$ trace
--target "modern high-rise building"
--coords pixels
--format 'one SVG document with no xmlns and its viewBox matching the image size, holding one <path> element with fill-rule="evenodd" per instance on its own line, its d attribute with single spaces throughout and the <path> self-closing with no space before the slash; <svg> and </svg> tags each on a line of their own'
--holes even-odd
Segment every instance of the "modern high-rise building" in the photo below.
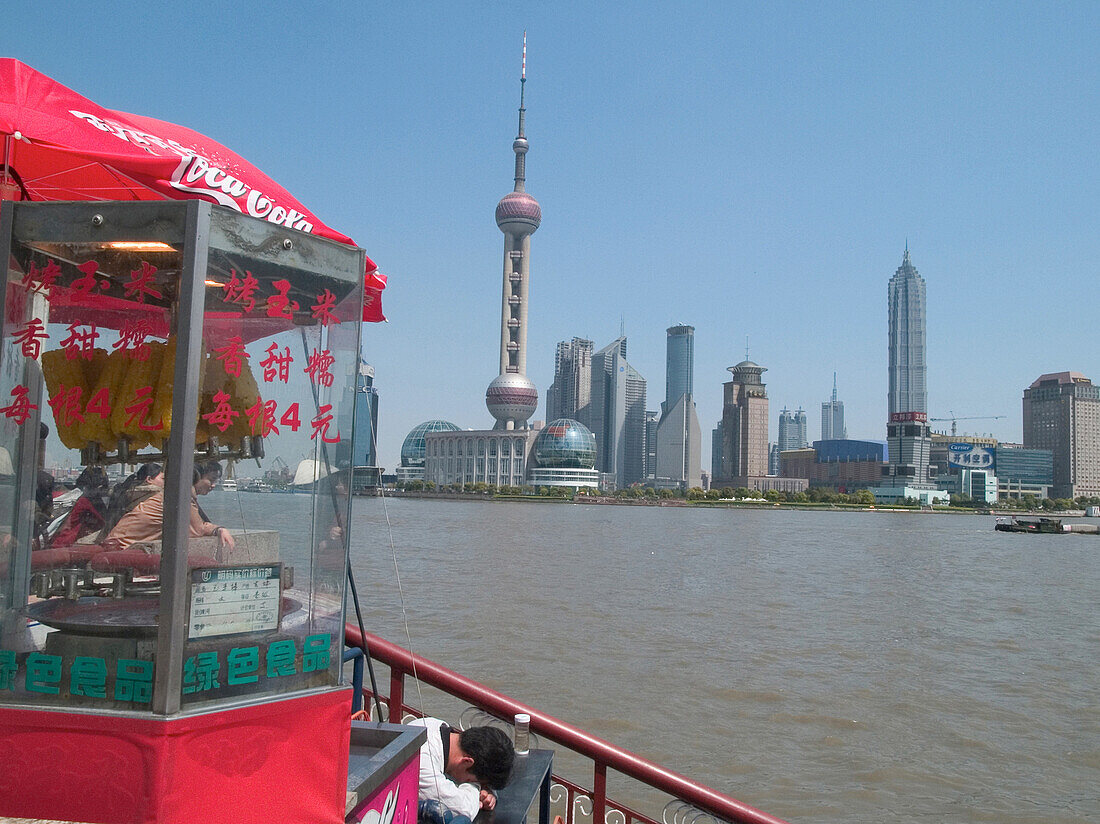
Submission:
<svg viewBox="0 0 1100 824">
<path fill-rule="evenodd" d="M 513 143 L 515 162 L 514 190 L 501 199 L 496 208 L 495 221 L 505 237 L 504 248 L 499 373 L 486 390 L 486 406 L 496 420 L 495 429 L 523 429 L 537 407 L 538 391 L 526 375 L 530 237 L 539 227 L 541 220 L 541 209 L 537 201 L 525 191 L 525 157 L 529 147 L 525 134 L 525 108 L 524 103 L 526 44 L 524 40 L 518 134 Z"/>
<path fill-rule="evenodd" d="M 693 395 L 694 349 L 694 326 L 678 325 L 667 329 L 666 358 L 666 398 L 662 405 L 656 436 L 654 483 L 658 487 L 687 489 L 701 486 L 701 433 Z"/>
<path fill-rule="evenodd" d="M 785 408 L 779 413 L 778 438 L 778 447 L 780 452 L 788 450 L 805 448 L 809 446 L 807 427 L 807 414 L 800 408 L 793 412 Z"/>
<path fill-rule="evenodd" d="M 380 469 L 377 465 L 378 392 L 374 385 L 375 370 L 373 366 L 360 361 L 354 385 L 355 397 L 355 425 L 353 432 L 351 451 L 351 464 L 353 471 L 353 490 L 378 486 L 380 482 Z"/>
<path fill-rule="evenodd" d="M 1023 442 L 1025 447 L 1051 450 L 1053 454 L 1053 481 L 1051 496 L 1057 498 L 1091 497 L 1100 495 L 1100 388 L 1079 372 L 1061 372 L 1042 375 L 1023 392 Z"/>
<path fill-rule="evenodd" d="M 926 289 L 924 281 L 911 263 L 907 244 L 902 263 L 890 281 L 888 288 L 889 317 L 888 404 L 888 464 L 884 471 L 883 486 L 896 488 L 933 489 L 929 476 L 929 462 L 931 435 L 927 421 L 926 368 Z"/>
<path fill-rule="evenodd" d="M 591 388 L 591 361 L 594 345 L 592 341 L 575 337 L 570 341 L 562 341 L 557 344 L 554 381 L 546 395 L 546 418 L 551 421 L 563 418 L 569 418 L 588 426 L 587 419 Z"/>
<path fill-rule="evenodd" d="M 722 421 L 720 419 L 712 431 L 711 454 L 711 476 L 712 482 L 721 478 L 723 439 Z"/>
<path fill-rule="evenodd" d="M 831 400 L 821 403 L 821 440 L 842 440 L 847 438 L 844 416 L 844 403 L 838 400 L 836 375 L 834 371 L 834 380 Z"/>
<path fill-rule="evenodd" d="M 671 408 L 682 395 L 693 395 L 694 353 L 694 327 L 687 325 L 678 325 L 666 329 L 666 389 L 665 406 Z"/>
<path fill-rule="evenodd" d="M 657 427 L 660 417 L 659 411 L 647 410 L 645 414 L 645 433 L 646 455 L 644 473 L 644 477 L 647 482 L 651 482 L 655 479 L 656 464 Z"/>
<path fill-rule="evenodd" d="M 724 384 L 723 416 L 720 426 L 722 440 L 721 465 L 716 468 L 713 484 L 747 486 L 749 477 L 766 477 L 769 470 L 769 402 L 761 375 L 766 369 L 751 361 L 746 360 L 729 368 L 733 378 Z"/>
<path fill-rule="evenodd" d="M 626 361 L 627 337 L 621 337 L 592 355 L 592 377 L 588 420 L 586 424 L 595 436 L 597 447 L 596 467 L 600 472 L 614 477 L 614 484 L 621 488 L 645 479 L 645 432 L 646 380 Z"/>
</svg>

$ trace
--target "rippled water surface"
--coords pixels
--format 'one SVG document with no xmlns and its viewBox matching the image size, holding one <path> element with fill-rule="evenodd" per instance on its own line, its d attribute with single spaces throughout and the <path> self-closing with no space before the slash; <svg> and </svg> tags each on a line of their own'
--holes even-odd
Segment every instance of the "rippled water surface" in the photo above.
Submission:
<svg viewBox="0 0 1100 824">
<path fill-rule="evenodd" d="M 367 628 L 403 646 L 410 645 L 422 655 L 750 804 L 793 822 L 1080 822 L 1100 820 L 1100 537 L 1000 534 L 989 517 L 918 514 L 777 511 L 356 499 L 351 551 Z M 426 712 L 439 712 L 437 698 L 425 693 Z"/>
</svg>

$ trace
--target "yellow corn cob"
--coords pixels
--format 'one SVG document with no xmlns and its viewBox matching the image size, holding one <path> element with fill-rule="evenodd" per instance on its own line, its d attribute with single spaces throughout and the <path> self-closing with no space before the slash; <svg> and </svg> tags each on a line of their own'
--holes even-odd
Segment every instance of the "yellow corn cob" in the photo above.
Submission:
<svg viewBox="0 0 1100 824">
<path fill-rule="evenodd" d="M 82 374 L 82 397 L 85 408 L 85 423 L 80 425 L 80 438 L 84 446 L 87 446 L 88 438 L 86 432 L 88 428 L 88 412 L 86 411 L 108 365 L 110 353 L 107 349 L 99 348 L 93 350 L 93 357 L 89 360 L 80 359 Z M 109 397 L 106 402 L 112 402 Z"/>
<path fill-rule="evenodd" d="M 42 353 L 42 365 L 47 388 L 47 397 L 52 399 L 59 390 L 67 393 L 74 387 L 82 387 L 83 374 L 80 361 L 76 360 L 67 360 L 63 348 Z M 79 431 L 79 421 L 70 425 L 62 422 L 66 416 L 59 418 L 55 412 L 55 429 L 63 444 L 70 449 L 80 449 L 83 445 Z M 86 401 L 86 397 L 82 397 L 82 401 Z"/>
<path fill-rule="evenodd" d="M 97 414 L 85 414 L 85 421 L 80 430 L 80 437 L 86 442 L 98 442 L 106 451 L 113 451 L 117 438 L 111 425 L 114 409 L 120 402 L 119 391 L 120 385 L 126 374 L 127 361 L 118 350 L 105 356 L 103 368 L 99 370 L 94 384 L 89 384 L 85 391 L 85 397 L 89 402 L 93 395 L 101 389 L 107 389 L 107 399 L 112 408 L 112 414 L 106 421 Z M 97 364 L 94 359 L 89 365 L 96 368 Z M 89 377 L 93 370 L 88 370 Z"/>
<path fill-rule="evenodd" d="M 176 338 L 171 336 L 164 345 L 160 356 L 159 367 L 159 375 L 155 385 L 155 394 L 156 398 L 150 417 L 151 422 L 159 421 L 163 424 L 162 428 L 154 433 L 150 433 L 153 443 L 163 448 L 170 434 L 172 419 L 172 407 L 176 354 Z"/>
<path fill-rule="evenodd" d="M 150 379 L 150 360 L 142 361 L 131 358 L 128 353 L 118 349 L 113 356 L 124 360 L 124 369 L 114 401 L 110 421 L 111 429 L 115 436 L 129 438 L 132 449 L 140 448 L 139 443 L 143 436 L 136 419 L 127 426 L 127 419 L 131 416 L 125 409 L 136 401 L 136 393 L 139 387 L 154 384 Z"/>
<path fill-rule="evenodd" d="M 260 427 L 263 418 L 257 420 L 257 431 L 252 430 L 246 411 L 255 405 L 260 398 L 258 386 L 253 374 L 249 361 L 245 360 L 242 364 L 241 375 L 233 378 L 233 390 L 230 392 L 234 409 L 241 412 L 240 417 L 234 419 L 234 423 L 226 433 L 231 443 L 235 444 L 245 437 L 251 434 L 261 435 Z"/>
</svg>

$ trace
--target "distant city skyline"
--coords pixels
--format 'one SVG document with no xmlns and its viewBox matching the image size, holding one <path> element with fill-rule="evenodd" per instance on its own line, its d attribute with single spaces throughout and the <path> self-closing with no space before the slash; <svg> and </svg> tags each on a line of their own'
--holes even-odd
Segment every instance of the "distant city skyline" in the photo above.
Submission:
<svg viewBox="0 0 1100 824">
<path fill-rule="evenodd" d="M 882 274 L 893 270 L 906 240 L 929 283 L 929 416 L 1006 417 L 959 423 L 959 432 L 1022 441 L 1021 391 L 1039 375 L 1067 371 L 1100 376 L 1100 352 L 1084 345 L 1083 328 L 1068 311 L 1036 312 L 1037 303 L 1094 306 L 1100 299 L 1093 240 L 1100 217 L 1100 160 L 1093 145 L 1100 126 L 1100 62 L 1094 58 L 1100 8 L 1096 3 L 936 4 L 919 9 L 893 4 L 670 6 L 642 1 L 627 15 L 612 4 L 477 7 L 430 2 L 409 6 L 351 3 L 332 15 L 255 15 L 251 9 L 197 0 L 184 6 L 63 4 L 66 27 L 42 26 L 43 10 L 28 2 L 5 9 L 5 52 L 108 107 L 182 123 L 229 146 L 263 170 L 331 226 L 353 237 L 391 279 L 382 299 L 388 323 L 365 326 L 363 349 L 380 396 L 378 463 L 393 470 L 405 435 L 417 424 L 440 417 L 469 429 L 491 425 L 482 392 L 498 371 L 501 238 L 489 215 L 502 194 L 502 138 L 514 135 L 521 38 L 528 31 L 529 160 L 545 218 L 533 245 L 527 374 L 543 397 L 531 420 L 544 420 L 556 342 L 577 336 L 604 345 L 626 327 L 632 366 L 655 382 L 663 374 L 667 327 L 682 322 L 695 326 L 695 397 L 707 455 L 711 428 L 721 416 L 723 383 L 749 335 L 753 360 L 766 365 L 771 408 L 818 410 L 838 372 L 849 438 L 881 441 L 888 407 Z M 104 31 L 169 60 L 137 62 L 133 50 L 88 48 L 87 31 Z M 188 42 L 186 67 L 177 40 L 201 18 L 219 22 Z"/>
</svg>

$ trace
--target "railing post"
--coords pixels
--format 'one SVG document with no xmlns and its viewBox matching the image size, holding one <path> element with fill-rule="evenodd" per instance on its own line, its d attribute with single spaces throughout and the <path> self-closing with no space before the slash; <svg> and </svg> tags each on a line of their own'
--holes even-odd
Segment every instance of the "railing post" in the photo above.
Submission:
<svg viewBox="0 0 1100 824">
<path fill-rule="evenodd" d="M 349 647 L 344 650 L 342 658 L 343 662 L 353 661 L 353 693 L 352 712 L 355 713 L 361 710 L 363 706 L 363 672 L 364 658 L 362 649 L 357 647 Z"/>
<path fill-rule="evenodd" d="M 607 764 L 597 760 L 594 765 L 592 824 L 604 824 L 605 820 L 606 796 Z"/>
<path fill-rule="evenodd" d="M 388 721 L 391 723 L 401 723 L 403 715 L 403 685 L 404 671 L 396 666 L 391 666 L 391 671 L 389 697 L 389 714 Z"/>
</svg>

